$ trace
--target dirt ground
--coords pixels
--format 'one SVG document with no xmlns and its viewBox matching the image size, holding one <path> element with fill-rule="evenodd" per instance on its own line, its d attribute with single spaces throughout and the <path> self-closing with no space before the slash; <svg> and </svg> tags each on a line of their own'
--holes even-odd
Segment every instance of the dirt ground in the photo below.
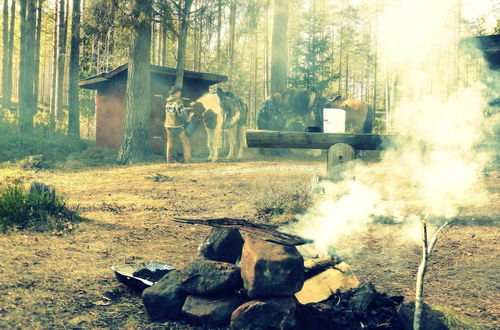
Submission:
<svg viewBox="0 0 500 330">
<path fill-rule="evenodd" d="M 159 326 L 148 321 L 139 296 L 116 281 L 110 266 L 130 262 L 156 260 L 178 265 L 196 256 L 198 246 L 209 229 L 205 227 L 179 224 L 172 221 L 173 216 L 194 217 L 210 217 L 231 216 L 253 219 L 255 214 L 253 203 L 258 196 L 276 182 L 302 183 L 309 181 L 314 173 L 321 173 L 325 170 L 323 162 L 272 162 L 255 161 L 242 163 L 212 163 L 167 165 L 160 164 L 65 171 L 57 170 L 35 172 L 12 169 L 0 170 L 0 182 L 21 178 L 26 182 L 36 180 L 55 185 L 71 207 L 78 208 L 80 214 L 88 220 L 75 226 L 71 231 L 62 234 L 48 233 L 14 233 L 0 236 L 0 328 L 143 328 Z M 432 305 L 450 310 L 488 328 L 500 328 L 500 313 L 498 275 L 500 267 L 499 226 L 451 226 L 445 230 L 437 245 L 428 271 L 426 285 L 426 301 Z M 396 295 L 401 294 L 411 300 L 414 294 L 415 275 L 420 259 L 420 248 L 416 245 L 396 245 L 398 233 L 394 225 L 371 225 L 366 232 L 345 242 L 358 248 L 345 259 L 353 268 L 360 280 L 374 282 L 378 289 Z M 490 172 L 483 180 L 491 193 L 491 204 L 483 213 L 500 219 L 500 187 L 499 172 Z M 156 182 L 150 179 L 157 173 L 170 177 L 166 182 Z M 166 328 L 190 328 L 180 323 L 169 323 Z"/>
</svg>

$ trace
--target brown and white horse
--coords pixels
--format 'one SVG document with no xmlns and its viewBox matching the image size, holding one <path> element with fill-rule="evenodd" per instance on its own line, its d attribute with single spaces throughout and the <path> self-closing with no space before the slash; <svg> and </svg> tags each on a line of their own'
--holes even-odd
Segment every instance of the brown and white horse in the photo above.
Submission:
<svg viewBox="0 0 500 330">
<path fill-rule="evenodd" d="M 248 111 L 248 107 L 241 99 L 230 92 L 225 92 L 220 89 L 215 93 L 207 93 L 191 104 L 193 120 L 203 120 L 207 131 L 207 146 L 209 150 L 209 160 L 214 162 L 219 160 L 219 151 L 221 147 L 221 143 L 224 132 L 228 133 L 229 151 L 227 158 L 228 160 L 236 158 L 240 160 L 243 156 L 243 150 L 245 143 L 245 133 Z"/>
</svg>

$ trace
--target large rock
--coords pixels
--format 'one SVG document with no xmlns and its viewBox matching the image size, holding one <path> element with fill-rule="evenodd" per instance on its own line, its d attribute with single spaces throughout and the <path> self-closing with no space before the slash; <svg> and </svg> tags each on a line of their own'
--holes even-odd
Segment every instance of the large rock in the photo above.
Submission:
<svg viewBox="0 0 500 330">
<path fill-rule="evenodd" d="M 350 289 L 358 287 L 360 284 L 349 265 L 343 262 L 332 268 L 328 269 L 306 280 L 301 290 L 294 295 L 301 304 L 316 303 L 327 299 L 339 290 L 342 292 L 348 291 Z"/>
<path fill-rule="evenodd" d="M 181 288 L 182 272 L 175 270 L 170 272 L 159 281 L 150 287 L 144 290 L 142 294 L 142 299 L 147 312 L 152 320 L 178 320 L 182 315 L 182 307 L 188 294 Z"/>
<path fill-rule="evenodd" d="M 230 329 L 250 329 L 254 330 L 263 329 L 291 329 L 295 327 L 296 323 L 295 313 L 296 307 L 296 301 L 291 297 L 285 297 L 281 298 L 277 298 L 261 300 L 253 300 L 246 303 L 237 308 L 232 314 L 231 316 Z"/>
<path fill-rule="evenodd" d="M 239 231 L 234 229 L 214 227 L 206 237 L 203 242 L 199 247 L 200 255 L 211 260 L 232 263 L 236 263 L 240 258 L 244 241 Z"/>
<path fill-rule="evenodd" d="M 242 287 L 242 282 L 239 267 L 229 263 L 213 261 L 199 258 L 189 263 L 182 272 L 182 288 L 190 294 L 197 295 L 207 295 L 223 293 L 229 293 Z"/>
<path fill-rule="evenodd" d="M 377 293 L 375 287 L 372 283 L 364 283 L 358 288 L 351 297 L 349 304 L 349 309 L 358 314 L 366 314 L 370 305 L 376 297 Z"/>
<path fill-rule="evenodd" d="M 234 310 L 245 302 L 244 298 L 234 295 L 228 295 L 230 296 L 216 297 L 210 297 L 188 296 L 183 306 L 182 310 L 188 322 L 192 325 L 199 326 L 203 325 L 216 326 L 228 326 L 230 321 L 231 315 Z"/>
<path fill-rule="evenodd" d="M 421 329 L 430 330 L 444 330 L 448 329 L 444 323 L 437 315 L 432 309 L 431 307 L 424 303 L 423 305 L 421 321 Z M 413 330 L 413 323 L 415 306 L 415 302 L 409 302 L 400 305 L 398 310 L 398 314 L 402 329 L 407 330 Z"/>
<path fill-rule="evenodd" d="M 299 291 L 302 287 L 304 280 L 304 262 L 302 256 L 295 247 L 276 244 L 258 239 L 248 236 L 245 240 L 242 253 L 241 266 L 241 274 L 245 288 L 249 297 L 256 298 L 263 298 L 285 296 L 290 296 Z"/>
</svg>

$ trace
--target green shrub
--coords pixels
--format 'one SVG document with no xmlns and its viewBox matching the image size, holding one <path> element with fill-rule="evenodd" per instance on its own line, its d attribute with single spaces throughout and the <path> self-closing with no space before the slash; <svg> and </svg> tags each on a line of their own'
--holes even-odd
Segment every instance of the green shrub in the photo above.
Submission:
<svg viewBox="0 0 500 330">
<path fill-rule="evenodd" d="M 305 184 L 293 185 L 288 185 L 270 184 L 268 188 L 254 201 L 254 205 L 258 218 L 269 220 L 278 215 L 295 215 L 305 212 L 312 204 L 312 197 L 309 185 Z"/>
<path fill-rule="evenodd" d="M 15 229 L 19 230 L 30 229 L 36 231 L 41 231 L 62 230 L 72 221 L 78 219 L 77 215 L 66 207 L 64 201 L 59 197 L 47 192 L 38 193 L 34 193 L 27 192 L 20 184 L 15 184 L 0 188 L 0 232 L 4 233 L 11 229 Z"/>
<path fill-rule="evenodd" d="M 46 162 L 62 162 L 66 161 L 69 155 L 75 153 L 80 153 L 90 147 L 93 143 L 89 141 L 74 139 L 62 134 L 49 134 L 43 131 L 35 129 L 32 134 L 20 134 L 13 125 L 0 122 L 0 162 L 9 162 L 13 163 L 25 159 L 30 156 L 35 155 L 43 155 Z"/>
</svg>

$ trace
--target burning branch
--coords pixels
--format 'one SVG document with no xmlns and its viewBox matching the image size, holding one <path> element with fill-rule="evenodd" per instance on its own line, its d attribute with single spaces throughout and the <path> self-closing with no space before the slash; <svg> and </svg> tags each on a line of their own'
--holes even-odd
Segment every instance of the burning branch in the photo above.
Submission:
<svg viewBox="0 0 500 330">
<path fill-rule="evenodd" d="M 419 266 L 417 275 L 416 292 L 415 307 L 413 325 L 414 330 L 421 330 L 421 320 L 423 304 L 424 279 L 426 271 L 428 259 L 434 247 L 437 240 L 438 236 L 443 229 L 450 223 L 448 222 L 444 223 L 435 233 L 432 238 L 432 239 L 429 245 L 428 243 L 427 226 L 426 221 L 422 221 L 422 260 Z"/>
</svg>

